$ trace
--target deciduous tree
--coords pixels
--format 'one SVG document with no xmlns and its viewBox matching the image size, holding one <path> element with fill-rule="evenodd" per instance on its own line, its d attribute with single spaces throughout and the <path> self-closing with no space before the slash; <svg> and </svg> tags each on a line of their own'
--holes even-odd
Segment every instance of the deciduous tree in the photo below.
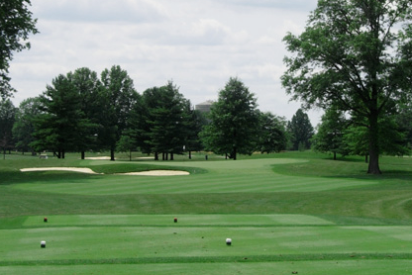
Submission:
<svg viewBox="0 0 412 275">
<path fill-rule="evenodd" d="M 290 33 L 284 38 L 288 51 L 293 54 L 285 59 L 287 70 L 282 77 L 282 84 L 294 100 L 301 100 L 306 108 L 315 106 L 325 108 L 334 105 L 343 111 L 348 111 L 366 119 L 368 127 L 368 142 L 370 159 L 368 173 L 377 174 L 381 173 L 379 166 L 380 142 L 380 129 L 379 118 L 388 112 L 387 106 L 391 101 L 396 103 L 408 101 L 411 95 L 410 83 L 412 68 L 412 2 L 408 0 L 319 0 L 317 8 L 311 13 L 304 32 L 297 36 Z"/>
<path fill-rule="evenodd" d="M 129 159 L 131 162 L 132 158 L 132 151 L 136 149 L 136 145 L 134 140 L 133 140 L 129 134 L 125 133 L 120 137 L 120 139 L 117 144 L 117 151 L 122 152 L 127 152 L 129 155 Z"/>
<path fill-rule="evenodd" d="M 30 0 L 4 0 L 0 2 L 0 97 L 7 98 L 15 91 L 9 83 L 10 79 L 8 75 L 8 71 L 10 64 L 10 62 L 13 58 L 13 53 L 21 51 L 30 48 L 30 43 L 27 41 L 30 34 L 35 34 L 38 32 L 35 26 L 37 20 L 32 18 L 32 14 L 27 7 L 31 5 Z"/>
<path fill-rule="evenodd" d="M 322 116 L 320 125 L 316 134 L 312 139 L 312 147 L 315 151 L 326 152 L 330 152 L 333 154 L 333 158 L 335 161 L 338 153 L 346 156 L 349 152 L 346 144 L 343 139 L 344 133 L 348 123 L 343 113 L 335 108 L 333 107 L 326 110 L 324 115 Z"/>
</svg>

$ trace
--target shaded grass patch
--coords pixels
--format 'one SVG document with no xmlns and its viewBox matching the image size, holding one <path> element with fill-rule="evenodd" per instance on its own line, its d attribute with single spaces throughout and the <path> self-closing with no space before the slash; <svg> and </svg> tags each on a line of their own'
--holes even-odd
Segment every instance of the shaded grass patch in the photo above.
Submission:
<svg viewBox="0 0 412 275">
<path fill-rule="evenodd" d="M 93 273 L 102 275 L 115 274 L 139 274 L 143 275 L 150 274 L 162 274 L 175 275 L 180 274 L 192 275 L 203 274 L 207 275 L 214 274 L 227 274 L 231 275 L 240 274 L 292 274 L 292 272 L 298 272 L 298 274 L 315 275 L 321 274 L 340 275 L 356 275 L 360 274 L 367 275 L 408 274 L 410 270 L 410 260 L 385 259 L 369 260 L 339 260 L 305 261 L 255 262 L 238 260 L 240 261 L 222 263 L 214 262 L 188 263 L 181 263 L 115 264 L 97 264 L 89 265 L 85 264 L 51 265 L 16 266 L 4 267 L 0 266 L 0 273 L 11 275 L 29 274 L 34 275 L 54 274 L 67 275 L 79 274 L 84 275 Z"/>
</svg>

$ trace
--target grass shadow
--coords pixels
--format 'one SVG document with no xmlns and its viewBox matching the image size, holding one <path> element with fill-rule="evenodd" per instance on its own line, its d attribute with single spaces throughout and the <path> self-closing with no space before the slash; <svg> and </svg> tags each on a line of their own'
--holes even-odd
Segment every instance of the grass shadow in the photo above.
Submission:
<svg viewBox="0 0 412 275">
<path fill-rule="evenodd" d="M 410 188 L 412 185 L 412 164 L 409 160 L 407 163 L 399 161 L 382 161 L 381 165 L 382 174 L 378 175 L 368 174 L 367 172 L 368 164 L 357 161 L 356 159 L 335 160 L 321 159 L 311 159 L 307 162 L 303 163 L 282 164 L 272 166 L 273 171 L 278 174 L 293 176 L 310 177 L 315 177 L 335 179 L 351 179 L 358 180 L 375 181 L 379 183 L 379 189 L 386 188 L 395 188 L 399 189 Z M 361 188 L 377 188 L 370 186 L 365 186 Z"/>
</svg>

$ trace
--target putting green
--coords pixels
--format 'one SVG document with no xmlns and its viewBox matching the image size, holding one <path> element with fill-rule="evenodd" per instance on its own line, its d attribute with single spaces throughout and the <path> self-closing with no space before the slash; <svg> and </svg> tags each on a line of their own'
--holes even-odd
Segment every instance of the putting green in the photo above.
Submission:
<svg viewBox="0 0 412 275">
<path fill-rule="evenodd" d="M 355 188 L 375 184 L 377 182 L 349 179 L 309 178 L 288 176 L 276 174 L 272 171 L 271 167 L 278 164 L 303 162 L 301 160 L 281 159 L 260 159 L 258 160 L 222 161 L 198 162 L 179 162 L 167 163 L 168 166 L 176 166 L 197 167 L 208 170 L 210 173 L 198 174 L 193 174 L 189 176 L 161 177 L 138 177 L 122 175 L 84 175 L 84 178 L 65 180 L 65 172 L 41 172 L 47 174 L 61 173 L 61 177 L 58 181 L 52 182 L 47 181 L 43 182 L 39 181 L 18 184 L 11 187 L 28 191 L 70 194 L 93 195 L 138 194 L 209 193 L 232 193 L 237 192 L 257 193 L 278 192 L 316 192 L 340 189 Z"/>
</svg>

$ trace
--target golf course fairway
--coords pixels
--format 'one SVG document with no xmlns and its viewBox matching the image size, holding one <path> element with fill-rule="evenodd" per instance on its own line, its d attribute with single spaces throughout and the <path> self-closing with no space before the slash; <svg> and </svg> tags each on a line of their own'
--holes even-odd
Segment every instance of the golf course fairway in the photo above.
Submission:
<svg viewBox="0 0 412 275">
<path fill-rule="evenodd" d="M 409 170 L 380 177 L 360 175 L 362 163 L 349 161 L 338 163 L 320 158 L 292 158 L 289 154 L 286 158 L 255 157 L 234 161 L 223 160 L 158 162 L 150 161 L 124 162 L 120 161 L 68 159 L 57 163 L 62 167 L 87 168 L 96 173 L 85 174 L 72 171 L 47 170 L 47 162 L 21 157 L 6 161 L 1 168 L 0 190 L 2 194 L 0 207 L 0 274 L 249 274 L 376 274 L 411 273 L 412 260 L 411 177 Z M 190 175 L 167 177 L 124 175 L 119 173 L 162 170 L 186 171 Z M 399 163 L 412 164 L 409 159 L 402 160 L 390 158 L 387 167 L 400 167 Z M 20 172 L 21 168 L 43 167 L 42 171 Z M 334 169 L 342 174 L 330 176 Z M 231 246 L 225 243 L 227 237 L 232 240 Z"/>
</svg>

